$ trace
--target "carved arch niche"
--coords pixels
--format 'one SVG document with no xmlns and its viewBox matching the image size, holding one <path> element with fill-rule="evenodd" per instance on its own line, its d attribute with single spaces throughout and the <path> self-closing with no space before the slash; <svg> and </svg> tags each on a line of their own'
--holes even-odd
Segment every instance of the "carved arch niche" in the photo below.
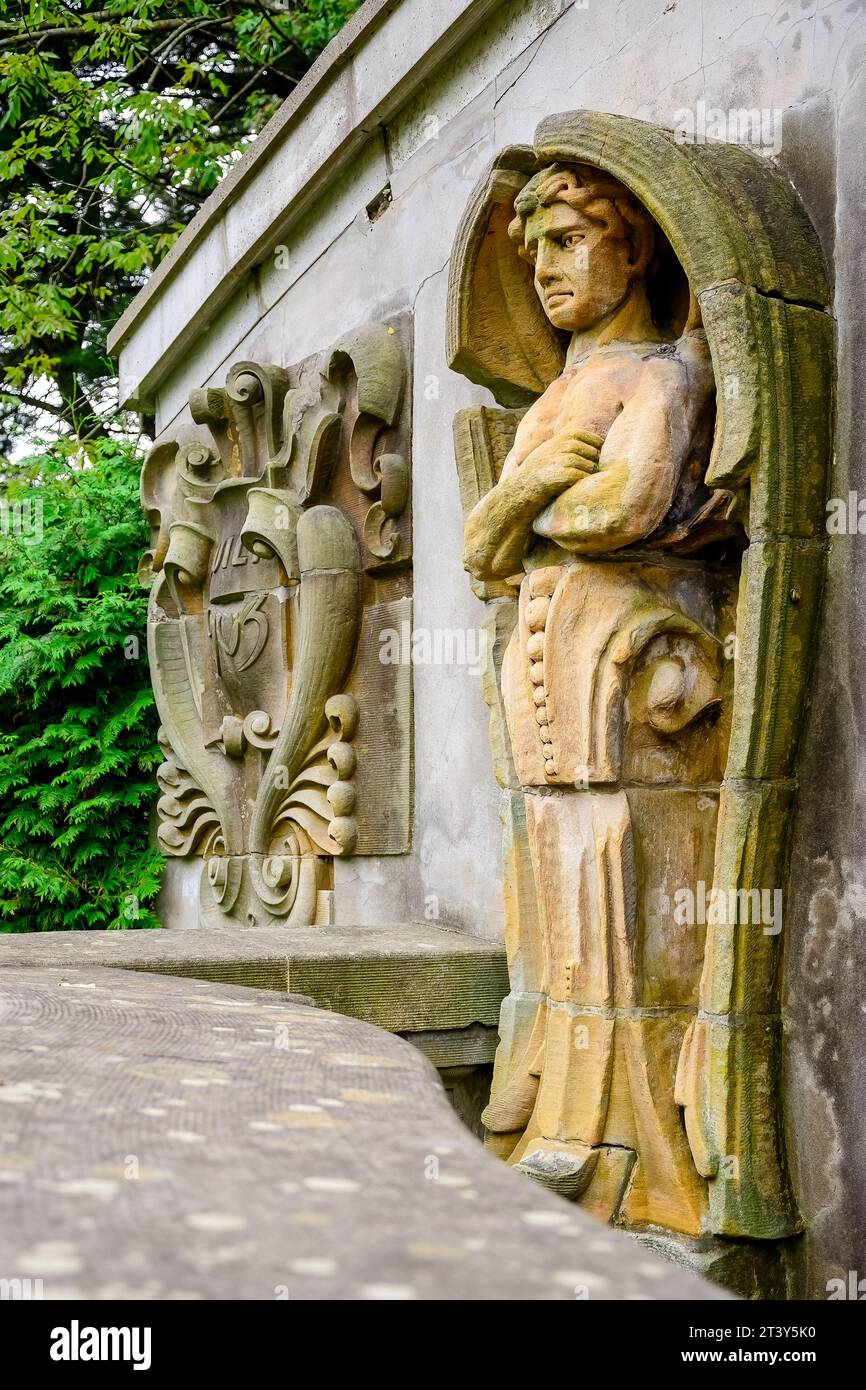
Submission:
<svg viewBox="0 0 866 1390">
<path fill-rule="evenodd" d="M 562 373 L 566 343 L 542 312 L 527 265 L 506 236 L 515 196 L 531 175 L 554 162 L 593 165 L 624 183 L 656 219 L 685 278 L 685 297 L 669 296 L 678 313 L 703 322 L 711 352 L 717 391 L 715 431 L 706 484 L 729 494 L 727 517 L 742 522 L 748 537 L 739 579 L 731 733 L 719 803 L 713 886 L 727 890 L 780 890 L 787 910 L 787 870 L 798 751 L 825 557 L 824 493 L 831 444 L 834 343 L 831 294 L 817 238 L 789 180 L 768 161 L 728 144 L 686 145 L 652 124 L 590 111 L 551 116 L 538 127 L 533 146 L 505 149 L 475 191 L 456 238 L 449 291 L 448 345 L 451 367 L 490 390 L 502 409 L 481 407 L 461 412 L 454 424 L 462 500 L 466 511 L 495 483 L 521 411 Z M 786 1162 L 780 1079 L 782 974 L 786 935 L 773 935 L 753 926 L 708 924 L 698 1005 L 680 1054 L 676 1084 L 695 1167 L 708 1184 L 708 1230 L 720 1234 L 777 1240 L 800 1228 Z M 503 1009 L 502 1046 L 520 1025 L 520 1004 L 542 988 L 535 891 L 495 671 L 485 677 L 496 772 L 504 791 L 506 925 L 512 992 Z M 490 604 L 494 657 L 513 623 L 514 590 L 495 582 L 474 587 Z"/>
</svg>

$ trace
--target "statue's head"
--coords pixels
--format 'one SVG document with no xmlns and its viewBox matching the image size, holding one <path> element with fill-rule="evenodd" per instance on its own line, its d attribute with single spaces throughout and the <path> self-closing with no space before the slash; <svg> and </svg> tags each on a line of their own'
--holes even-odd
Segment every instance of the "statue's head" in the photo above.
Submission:
<svg viewBox="0 0 866 1390">
<path fill-rule="evenodd" d="M 515 217 L 509 226 L 509 236 L 519 243 L 520 253 L 533 266 L 535 288 L 547 316 L 556 328 L 572 332 L 589 329 L 625 301 L 635 283 L 644 279 L 656 246 L 656 226 L 647 211 L 619 181 L 587 165 L 553 165 L 544 169 L 532 177 L 515 199 Z"/>
</svg>

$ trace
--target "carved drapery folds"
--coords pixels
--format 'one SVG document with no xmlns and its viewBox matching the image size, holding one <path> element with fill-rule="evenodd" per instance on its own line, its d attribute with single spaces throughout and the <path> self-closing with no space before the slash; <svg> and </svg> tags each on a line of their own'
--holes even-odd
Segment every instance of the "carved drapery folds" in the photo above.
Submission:
<svg viewBox="0 0 866 1390">
<path fill-rule="evenodd" d="M 773 1239 L 799 1229 L 786 1161 L 780 1089 L 781 991 L 789 836 L 796 785 L 796 758 L 824 560 L 823 509 L 830 444 L 834 338 L 829 289 L 816 237 L 788 180 L 770 164 L 733 145 L 680 145 L 667 130 L 625 118 L 580 112 L 551 117 L 538 128 L 534 146 L 506 149 L 479 185 L 457 233 L 449 289 L 449 357 L 452 367 L 491 390 L 501 407 L 463 410 L 454 424 L 472 587 L 488 603 L 492 661 L 485 677 L 496 775 L 503 789 L 505 916 L 511 982 L 487 1121 L 491 1145 L 516 1166 L 620 1224 Z M 630 237 L 631 264 L 639 262 L 645 212 L 655 228 L 652 255 L 614 308 L 604 342 L 569 337 L 553 265 L 563 246 L 585 240 L 589 255 L 571 282 L 579 303 L 604 262 L 604 238 Z M 531 518 L 522 562 L 491 542 L 509 534 L 505 511 L 525 496 L 514 478 L 549 461 L 540 450 L 566 409 L 571 401 L 571 509 L 553 486 Z M 672 468 L 672 499 L 654 519 L 646 499 L 663 468 Z M 628 469 L 656 456 L 642 487 L 628 491 Z M 539 171 L 538 196 L 514 202 Z M 625 383 L 606 419 L 604 399 Z M 607 540 L 599 519 L 617 513 Z M 652 329 L 637 341 L 640 315 Z"/>
<path fill-rule="evenodd" d="M 159 770 L 158 841 L 166 856 L 203 856 L 199 911 L 201 922 L 304 925 L 330 920 L 333 859 L 339 855 L 404 853 L 409 844 L 411 683 L 408 668 L 379 662 L 379 632 L 409 619 L 411 598 L 409 322 L 402 318 L 364 326 L 324 353 L 291 368 L 242 360 L 230 367 L 224 387 L 192 391 L 189 410 L 199 432 L 154 446 L 142 471 L 142 505 L 152 524 L 152 546 L 142 562 L 141 580 L 152 585 L 147 639 L 165 761 Z"/>
</svg>

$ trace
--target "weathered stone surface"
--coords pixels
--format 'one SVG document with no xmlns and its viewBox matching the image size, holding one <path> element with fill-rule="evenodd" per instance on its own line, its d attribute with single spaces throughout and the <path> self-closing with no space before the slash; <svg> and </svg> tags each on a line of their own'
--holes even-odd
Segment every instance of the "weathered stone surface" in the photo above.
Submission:
<svg viewBox="0 0 866 1390">
<path fill-rule="evenodd" d="M 522 412 L 481 407 L 459 411 L 453 421 L 454 446 L 461 505 L 465 517 L 498 479 L 503 464 L 514 442 L 514 437 Z M 485 581 L 471 578 L 472 589 L 483 601 L 497 596 L 515 600 L 514 588 L 501 580 Z"/>
<path fill-rule="evenodd" d="M 830 448 L 833 330 L 820 246 L 793 189 L 775 169 L 733 144 L 688 146 L 650 124 L 585 111 L 551 117 L 537 128 L 534 146 L 506 148 L 476 189 L 457 232 L 449 279 L 448 342 L 450 365 L 510 406 L 534 397 L 499 468 L 492 411 L 461 411 L 454 426 L 461 501 L 490 483 L 465 520 L 464 564 L 476 582 L 520 581 L 519 616 L 498 672 L 516 777 L 526 796 L 526 831 L 538 906 L 541 971 L 527 990 L 522 927 L 505 940 L 514 966 L 487 1124 L 496 1148 L 521 1170 L 617 1223 L 652 1223 L 685 1233 L 779 1238 L 800 1229 L 787 1172 L 779 1104 L 779 948 L 793 773 L 824 561 L 822 506 Z M 496 695 L 487 677 L 495 771 L 504 782 Z M 739 518 L 748 516 L 749 532 L 733 634 Z M 661 899 L 671 915 L 660 932 L 654 904 Z M 683 895 L 702 909 L 681 917 Z"/>
<path fill-rule="evenodd" d="M 505 790 L 516 790 L 519 785 L 512 752 L 502 694 L 502 663 L 518 619 L 518 607 L 516 595 L 490 604 L 487 619 L 482 630 L 485 638 L 485 660 L 481 675 L 484 698 L 490 712 L 489 732 L 494 774 L 499 785 Z"/>
<path fill-rule="evenodd" d="M 0 1268 L 5 1278 L 41 1279 L 48 1299 L 468 1299 L 479 1300 L 718 1299 L 725 1295 L 594 1222 L 494 1163 L 451 1111 L 430 1064 L 402 1041 L 366 1024 L 253 989 L 112 971 L 7 966 L 0 974 L 0 1178 Z"/>
<path fill-rule="evenodd" d="M 812 670 L 813 640 L 824 575 L 825 546 L 821 541 L 766 540 L 755 539 L 744 554 L 736 637 L 736 717 L 732 727 L 727 774 L 729 778 L 775 779 L 790 776 L 794 770 L 809 676 Z"/>
<path fill-rule="evenodd" d="M 577 106 L 679 128 L 686 143 L 701 139 L 702 115 L 729 120 L 731 133 L 790 179 L 820 235 L 834 285 L 841 366 L 831 494 L 847 502 L 866 495 L 863 391 L 862 135 L 866 88 L 860 55 L 866 39 L 866 12 L 843 6 L 768 6 L 761 0 L 705 0 L 701 7 L 656 0 L 620 0 L 613 25 L 610 7 L 531 0 L 460 0 L 445 8 L 423 0 L 366 4 L 163 263 L 121 327 L 124 389 L 155 408 L 160 432 L 181 424 L 190 387 L 222 385 L 226 364 L 239 359 L 280 361 L 320 351 L 351 325 L 413 305 L 417 370 L 414 403 L 416 621 L 427 627 L 479 626 L 484 616 L 459 567 L 461 508 L 447 424 L 457 411 L 492 406 L 486 391 L 447 371 L 443 335 L 446 265 L 459 216 L 496 152 L 528 143 L 540 119 Z M 862 786 L 866 785 L 864 543 L 856 528 L 833 536 L 811 711 L 806 705 L 791 878 L 785 901 L 783 1088 L 795 1124 L 787 1135 L 806 1232 L 787 1244 L 801 1251 L 799 1296 L 825 1298 L 827 1280 L 863 1267 L 866 1230 L 863 1059 L 866 1035 L 860 983 L 866 970 Z M 415 669 L 416 800 L 413 850 L 405 856 L 335 861 L 337 921 L 371 923 L 419 918 L 434 895 L 443 921 L 491 938 L 501 934 L 499 791 L 490 766 L 485 708 L 476 675 L 453 669 Z M 364 208 L 388 181 L 394 197 L 387 211 L 371 225 Z M 724 464 L 736 470 L 748 455 L 736 443 Z M 797 427 L 814 428 L 804 411 Z"/>
<path fill-rule="evenodd" d="M 120 932 L 109 931 L 12 934 L 0 937 L 0 971 L 17 966 L 85 967 L 98 965 L 299 993 L 320 1004 L 394 1032 L 468 1029 L 477 1024 L 495 1028 L 501 999 L 509 986 L 503 950 L 498 944 L 416 923 L 391 927 L 353 929 L 329 927 L 279 932 L 269 928 L 239 930 L 228 926 L 181 932 L 140 931 Z"/>
<path fill-rule="evenodd" d="M 717 440 L 707 479 L 719 487 L 737 487 L 750 478 L 749 529 L 752 537 L 814 537 L 824 535 L 826 485 L 832 425 L 832 393 L 835 322 L 831 314 L 768 296 L 732 280 L 700 295 L 700 307 L 713 350 L 715 375 L 719 384 Z"/>
<path fill-rule="evenodd" d="M 440 1031 L 404 1032 L 400 1035 L 420 1049 L 439 1071 L 472 1070 L 476 1068 L 493 1066 L 498 1042 L 497 1028 L 478 1024 L 472 1024 L 464 1028 Z M 486 1093 L 481 1108 L 488 1102 L 490 1086 L 488 1076 Z"/>
<path fill-rule="evenodd" d="M 803 1224 L 791 1189 L 784 1147 L 778 1134 L 780 1078 L 779 1050 L 781 1025 L 776 1015 L 714 1018 L 701 1016 L 693 1023 L 679 1057 L 676 1096 L 685 1109 L 686 1126 L 698 1171 L 710 1179 L 710 1210 L 713 1230 L 718 1234 L 737 1236 L 745 1229 L 756 1239 L 779 1240 L 799 1231 Z"/>
<path fill-rule="evenodd" d="M 333 859 L 338 856 L 401 853 L 409 848 L 411 812 L 411 683 L 406 663 L 382 645 L 411 627 L 408 567 L 411 559 L 409 390 L 410 326 L 404 318 L 351 331 L 315 359 L 291 367 L 240 360 L 229 369 L 223 388 L 197 388 L 189 394 L 190 413 L 210 431 L 212 444 L 199 437 L 155 445 L 142 468 L 142 504 L 152 528 L 151 547 L 139 568 L 143 582 L 152 582 L 148 621 L 148 651 L 166 761 L 159 770 L 158 842 L 166 856 L 203 856 L 197 916 L 202 924 L 309 926 L 333 920 Z"/>
<path fill-rule="evenodd" d="M 732 278 L 792 301 L 807 301 L 820 307 L 829 304 L 830 290 L 819 242 L 789 180 L 770 163 L 731 141 L 684 141 L 665 128 L 650 128 L 622 116 L 611 119 L 604 111 L 553 114 L 540 123 L 535 136 L 536 155 L 543 163 L 562 157 L 601 165 L 631 188 L 657 220 L 670 229 L 669 238 L 695 295 Z"/>
</svg>

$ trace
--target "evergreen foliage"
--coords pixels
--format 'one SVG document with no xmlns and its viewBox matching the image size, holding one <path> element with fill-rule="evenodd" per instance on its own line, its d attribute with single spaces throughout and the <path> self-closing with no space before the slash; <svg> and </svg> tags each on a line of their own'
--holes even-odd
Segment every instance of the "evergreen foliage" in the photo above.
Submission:
<svg viewBox="0 0 866 1390">
<path fill-rule="evenodd" d="M 131 446 L 96 440 L 85 447 L 61 443 L 5 472 L 0 493 L 0 931 L 159 926 L 152 912 L 163 859 L 147 842 L 155 794 L 154 772 L 162 758 L 155 739 L 157 720 L 149 680 L 145 642 L 147 596 L 136 580 L 134 565 L 147 543 L 147 528 L 137 500 L 140 457 Z"/>
</svg>

